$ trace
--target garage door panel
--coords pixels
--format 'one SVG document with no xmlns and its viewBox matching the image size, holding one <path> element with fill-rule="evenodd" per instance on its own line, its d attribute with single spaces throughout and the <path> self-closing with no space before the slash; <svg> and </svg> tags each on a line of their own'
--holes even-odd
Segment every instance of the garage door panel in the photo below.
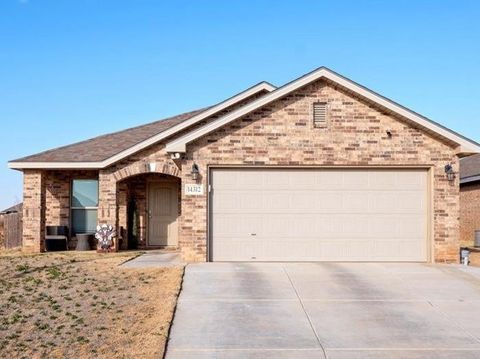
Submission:
<svg viewBox="0 0 480 359">
<path fill-rule="evenodd" d="M 277 191 L 272 191 L 270 192 L 265 192 L 263 195 L 264 207 L 271 210 L 273 212 L 281 212 L 290 208 L 289 203 L 291 195 L 288 193 L 284 193 Z"/>
<path fill-rule="evenodd" d="M 313 176 L 315 177 L 315 182 L 316 188 L 321 188 L 325 190 L 334 190 L 343 189 L 343 178 L 339 181 L 339 176 L 337 171 L 325 171 L 321 173 L 316 172 Z"/>
<path fill-rule="evenodd" d="M 398 227 L 400 227 L 400 223 L 401 219 L 399 216 L 389 215 L 378 215 L 369 217 L 369 232 L 373 234 L 377 238 L 386 238 L 384 239 L 393 238 L 398 238 Z"/>
<path fill-rule="evenodd" d="M 228 237 L 232 238 L 237 237 L 244 237 L 249 236 L 253 233 L 259 232 L 263 225 L 263 220 L 255 215 L 247 215 L 239 216 L 232 214 L 223 214 L 215 217 L 215 220 L 211 221 L 212 231 L 219 236 L 224 237 Z"/>
<path fill-rule="evenodd" d="M 398 218 L 399 220 L 396 225 L 396 232 L 399 238 L 409 238 L 422 239 L 427 237 L 427 231 L 426 220 L 423 216 L 413 215 L 406 215 Z M 405 225 L 406 222 L 409 225 Z"/>
<path fill-rule="evenodd" d="M 357 171 L 339 171 L 339 176 L 343 181 L 343 188 L 341 189 L 348 190 L 357 190 L 355 191 L 368 190 L 370 187 L 369 174 L 367 171 L 359 170 Z"/>
<path fill-rule="evenodd" d="M 230 258 L 234 257 L 238 261 L 251 261 L 254 254 L 252 245 L 245 245 L 248 244 L 245 240 L 240 240 L 233 238 L 226 242 L 218 243 L 213 249 L 212 256 L 219 258 Z"/>
<path fill-rule="evenodd" d="M 347 213 L 354 212 L 358 213 L 362 213 L 369 212 L 371 207 L 370 203 L 371 193 L 367 191 L 359 191 L 355 192 L 349 191 L 344 191 L 342 198 L 342 212 Z"/>
<path fill-rule="evenodd" d="M 266 184 L 265 188 L 274 188 L 278 189 L 278 190 L 291 188 L 291 177 L 288 172 L 284 171 L 280 171 L 277 175 L 267 174 L 266 180 Z"/>
<path fill-rule="evenodd" d="M 369 221 L 369 232 L 373 238 L 383 239 L 383 240 L 404 238 L 407 237 L 418 239 L 422 239 L 426 237 L 426 225 L 424 216 L 415 214 L 413 215 L 382 215 L 370 216 Z M 408 222 L 408 226 L 404 224 Z"/>
<path fill-rule="evenodd" d="M 275 238 L 288 237 L 291 230 L 291 227 L 295 221 L 295 217 L 290 216 L 286 215 L 275 215 L 271 214 L 263 217 L 261 229 L 258 233 L 262 233 L 262 238 Z"/>
<path fill-rule="evenodd" d="M 403 190 L 425 190 L 427 185 L 424 177 L 418 175 L 419 171 L 403 171 L 401 172 L 397 172 L 397 186 Z"/>
<path fill-rule="evenodd" d="M 315 210 L 315 206 L 316 200 L 312 200 L 312 194 L 307 191 L 298 191 L 290 194 L 289 201 L 290 209 L 294 211 L 301 211 L 310 212 Z"/>
<path fill-rule="evenodd" d="M 291 171 L 286 175 L 290 177 L 290 184 L 292 184 L 297 188 L 307 190 L 312 190 L 316 188 L 316 178 L 315 174 L 313 174 L 309 176 L 305 176 L 303 171 L 302 173 L 301 171 L 294 172 Z"/>
<path fill-rule="evenodd" d="M 214 169 L 211 177 L 213 189 L 211 197 L 211 236 L 210 251 L 212 260 L 229 261 L 377 261 L 427 261 L 427 172 L 422 170 L 344 169 L 327 170 L 307 169 Z"/>
<path fill-rule="evenodd" d="M 410 213 L 413 211 L 420 214 L 425 211 L 426 203 L 426 199 L 424 195 L 423 197 L 423 192 L 419 191 L 412 192 L 410 191 L 406 191 L 396 197 L 398 202 L 397 204 L 399 212 L 405 212 Z"/>
<path fill-rule="evenodd" d="M 369 230 L 369 216 L 367 215 L 350 214 L 341 217 L 341 227 L 338 232 L 338 238 L 368 238 L 372 236 Z"/>
<path fill-rule="evenodd" d="M 237 176 L 237 184 L 240 188 L 245 189 L 250 189 L 263 188 L 265 181 L 265 172 L 255 172 L 244 171 L 240 172 L 235 172 L 234 176 Z"/>
<path fill-rule="evenodd" d="M 370 196 L 371 209 L 372 213 L 410 213 L 413 211 L 422 215 L 425 213 L 426 207 L 426 199 L 424 191 L 401 191 L 397 192 L 377 191 L 373 191 Z"/>
<path fill-rule="evenodd" d="M 312 197 L 312 202 L 314 202 L 314 208 L 316 212 L 324 213 L 341 212 L 343 205 L 343 197 L 342 193 L 331 191 L 317 191 Z"/>
<path fill-rule="evenodd" d="M 313 234 L 318 237 L 323 238 L 327 238 L 332 236 L 332 234 L 336 232 L 338 227 L 341 226 L 340 219 L 336 218 L 330 218 L 330 216 L 323 214 L 315 216 L 316 215 L 312 215 L 312 220 L 311 218 L 310 225 L 306 227 L 310 229 L 313 225 Z"/>
<path fill-rule="evenodd" d="M 390 171 L 378 171 L 374 172 L 369 172 L 369 178 L 370 188 L 379 191 L 396 189 L 397 178 L 398 176 L 396 172 Z"/>
<path fill-rule="evenodd" d="M 390 242 L 378 241 L 375 244 L 375 256 L 373 260 L 384 261 L 424 261 L 426 254 L 426 246 L 422 242 L 403 239 L 405 240 L 394 241 Z"/>
<path fill-rule="evenodd" d="M 372 211 L 375 213 L 393 213 L 397 211 L 397 209 L 393 205 L 398 197 L 397 193 L 391 193 L 384 191 L 378 191 L 372 195 Z"/>
<path fill-rule="evenodd" d="M 252 191 L 243 191 L 239 193 L 236 199 L 238 205 L 240 205 L 240 209 L 243 213 L 256 212 L 264 208 L 263 201 L 263 195 L 259 195 Z"/>
<path fill-rule="evenodd" d="M 237 193 L 233 192 L 226 191 L 222 191 L 222 193 L 217 196 L 214 196 L 212 202 L 212 206 L 217 209 L 215 210 L 219 213 L 222 213 L 230 211 L 236 211 L 238 207 L 237 199 L 238 195 Z"/>
</svg>

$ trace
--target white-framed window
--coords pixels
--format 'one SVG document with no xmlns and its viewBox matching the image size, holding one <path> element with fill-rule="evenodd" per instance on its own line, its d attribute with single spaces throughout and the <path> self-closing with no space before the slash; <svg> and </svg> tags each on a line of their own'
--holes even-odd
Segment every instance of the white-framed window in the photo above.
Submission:
<svg viewBox="0 0 480 359">
<path fill-rule="evenodd" d="M 98 213 L 98 180 L 94 179 L 75 179 L 72 181 L 71 196 L 71 219 L 72 235 L 76 235 L 78 233 L 93 233 L 96 229 Z"/>
</svg>

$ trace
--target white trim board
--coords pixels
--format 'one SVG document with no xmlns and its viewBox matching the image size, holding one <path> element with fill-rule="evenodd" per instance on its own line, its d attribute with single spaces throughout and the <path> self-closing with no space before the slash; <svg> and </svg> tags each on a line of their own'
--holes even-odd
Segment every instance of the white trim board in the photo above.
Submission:
<svg viewBox="0 0 480 359">
<path fill-rule="evenodd" d="M 101 165 L 102 162 L 8 162 L 8 167 L 12 169 L 98 169 L 102 168 Z"/>
<path fill-rule="evenodd" d="M 267 82 L 263 81 L 220 103 L 207 109 L 199 114 L 149 138 L 102 161 L 94 162 L 18 162 L 12 161 L 8 163 L 8 167 L 12 169 L 65 169 L 82 168 L 99 169 L 104 168 L 164 139 L 217 113 L 258 93 L 263 91 L 270 92 L 274 90 L 274 86 Z"/>
<path fill-rule="evenodd" d="M 301 77 L 242 107 L 237 110 L 230 113 L 180 137 L 179 138 L 167 143 L 166 148 L 167 152 L 178 152 L 182 153 L 186 152 L 186 145 L 191 142 L 233 121 L 258 109 L 308 84 L 323 78 L 333 82 L 399 115 L 448 140 L 458 144 L 459 148 L 466 153 L 480 153 L 480 148 L 479 144 L 460 135 L 394 102 L 338 74 L 324 67 L 321 67 Z"/>
</svg>

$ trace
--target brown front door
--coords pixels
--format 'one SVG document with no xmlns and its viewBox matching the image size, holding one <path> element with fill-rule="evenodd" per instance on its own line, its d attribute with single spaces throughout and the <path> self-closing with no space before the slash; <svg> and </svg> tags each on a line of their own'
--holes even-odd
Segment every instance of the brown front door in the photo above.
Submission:
<svg viewBox="0 0 480 359">
<path fill-rule="evenodd" d="M 178 187 L 177 183 L 159 182 L 149 183 L 148 198 L 148 246 L 176 246 L 178 233 L 177 221 L 178 215 Z"/>
</svg>

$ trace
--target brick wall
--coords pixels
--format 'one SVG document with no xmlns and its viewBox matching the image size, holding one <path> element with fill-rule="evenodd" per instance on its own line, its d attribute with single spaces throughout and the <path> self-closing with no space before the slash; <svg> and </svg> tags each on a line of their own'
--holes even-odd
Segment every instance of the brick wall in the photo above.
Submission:
<svg viewBox="0 0 480 359">
<path fill-rule="evenodd" d="M 24 170 L 24 200 L 23 213 L 24 217 L 23 232 L 23 246 L 25 251 L 37 252 L 44 249 L 44 242 L 45 226 L 50 225 L 64 225 L 70 227 L 70 211 L 71 181 L 74 179 L 93 179 L 98 178 L 98 171 L 58 170 Z M 73 245 L 76 243 L 72 242 L 69 244 Z"/>
<path fill-rule="evenodd" d="M 166 152 L 163 143 L 152 146 L 103 171 L 118 181 L 133 175 L 145 172 L 147 162 L 157 162 L 157 172 L 180 177 L 182 181 L 182 210 L 179 229 L 179 245 L 185 259 L 192 261 L 205 261 L 207 248 L 207 196 L 185 196 L 183 190 L 185 183 L 191 183 L 190 170 L 193 163 L 198 163 L 201 173 L 200 182 L 207 186 L 207 165 L 214 165 L 354 166 L 358 165 L 393 166 L 431 166 L 433 170 L 433 215 L 434 257 L 436 262 L 456 262 L 458 257 L 459 221 L 459 199 L 458 180 L 452 183 L 446 181 L 444 165 L 451 162 L 458 171 L 458 161 L 452 147 L 413 127 L 404 119 L 394 117 L 327 83 L 318 81 L 252 114 L 246 116 L 198 140 L 187 147 L 186 159 L 174 162 Z M 312 104 L 316 101 L 328 102 L 328 125 L 324 128 L 314 128 L 312 124 Z M 387 129 L 393 134 L 390 139 L 386 133 Z"/>
<path fill-rule="evenodd" d="M 122 190 L 117 190 L 117 184 L 133 176 L 146 173 L 146 163 L 157 162 L 157 168 L 154 172 L 179 177 L 182 183 L 181 214 L 179 221 L 179 245 L 186 260 L 205 261 L 207 249 L 207 196 L 185 196 L 183 190 L 185 183 L 191 183 L 190 170 L 193 163 L 199 164 L 201 175 L 199 182 L 207 185 L 207 165 L 271 165 L 294 166 L 429 166 L 433 168 L 433 217 L 434 257 L 436 262 L 455 262 L 458 258 L 459 232 L 459 199 L 458 178 L 452 184 L 445 179 L 444 165 L 451 162 L 458 171 L 458 161 L 452 147 L 411 126 L 406 119 L 397 118 L 384 112 L 340 89 L 323 81 L 318 81 L 295 92 L 254 113 L 248 115 L 188 145 L 185 159 L 173 161 L 165 150 L 164 143 L 157 144 L 101 171 L 99 175 L 100 187 L 99 222 L 117 223 L 124 222 L 125 214 L 118 213 L 117 206 Z M 328 125 L 324 128 L 314 128 L 312 122 L 312 104 L 316 101 L 328 102 Z M 391 139 L 386 135 L 387 130 L 392 133 Z"/>
<path fill-rule="evenodd" d="M 4 219 L 4 215 L 0 214 L 0 251 L 5 248 L 5 234 Z"/>
<path fill-rule="evenodd" d="M 36 252 L 44 250 L 44 245 L 43 241 L 45 228 L 45 175 L 43 171 L 39 170 L 25 170 L 24 173 L 23 210 L 23 250 L 27 252 Z"/>
<path fill-rule="evenodd" d="M 471 184 L 465 184 L 460 187 L 460 246 L 473 246 L 474 242 L 474 230 L 480 230 L 480 183 L 476 182 Z"/>
<path fill-rule="evenodd" d="M 445 179 L 444 165 L 451 162 L 458 171 L 458 163 L 453 148 L 411 126 L 405 121 L 391 116 L 331 85 L 318 81 L 252 114 L 246 116 L 198 140 L 187 147 L 187 160 L 182 163 L 183 183 L 187 180 L 190 166 L 194 162 L 200 166 L 203 184 L 207 185 L 207 166 L 212 164 L 245 165 L 274 165 L 297 166 L 301 165 L 330 166 L 374 165 L 379 166 L 408 166 L 425 165 L 433 167 L 434 177 L 433 215 L 434 259 L 438 262 L 454 262 L 458 260 L 459 218 L 459 201 L 458 178 L 452 184 Z M 182 223 L 180 236 L 182 249 L 188 259 L 206 260 L 207 196 L 194 196 L 183 199 Z M 324 128 L 314 128 L 312 122 L 312 103 L 317 101 L 328 102 L 328 125 Z M 387 137 L 386 130 L 392 132 L 392 138 Z"/>
</svg>

